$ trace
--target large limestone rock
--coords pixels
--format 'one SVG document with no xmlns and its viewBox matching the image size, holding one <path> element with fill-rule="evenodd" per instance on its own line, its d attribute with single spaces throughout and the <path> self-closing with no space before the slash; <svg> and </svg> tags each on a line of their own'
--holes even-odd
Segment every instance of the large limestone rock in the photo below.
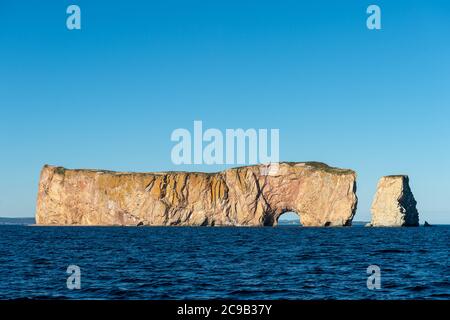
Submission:
<svg viewBox="0 0 450 320">
<path fill-rule="evenodd" d="M 386 176 L 381 178 L 378 184 L 376 193 L 371 207 L 372 215 L 371 226 L 419 226 L 419 216 L 416 207 L 417 203 L 410 189 L 408 176 L 402 175 L 398 175 L 396 176 Z"/>
<path fill-rule="evenodd" d="M 144 173 L 113 172 L 101 170 L 71 170 L 60 167 L 44 166 L 41 173 L 36 215 L 37 224 L 46 225 L 150 225 L 157 226 L 180 225 L 199 226 L 203 225 L 242 226 L 253 226 L 276 225 L 279 215 L 288 211 L 293 211 L 299 214 L 301 222 L 304 226 L 346 226 L 351 224 L 357 205 L 355 173 L 353 171 L 329 167 L 324 163 L 281 163 L 269 168 L 264 165 L 259 165 L 235 168 L 216 173 L 178 172 Z"/>
</svg>

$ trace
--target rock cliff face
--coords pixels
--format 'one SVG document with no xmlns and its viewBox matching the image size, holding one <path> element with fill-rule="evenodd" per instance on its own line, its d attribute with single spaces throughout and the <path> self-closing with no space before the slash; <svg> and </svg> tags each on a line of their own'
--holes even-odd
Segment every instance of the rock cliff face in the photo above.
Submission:
<svg viewBox="0 0 450 320">
<path fill-rule="evenodd" d="M 346 226 L 351 224 L 357 206 L 356 187 L 356 175 L 353 171 L 329 167 L 324 163 L 280 163 L 274 173 L 264 165 L 259 165 L 235 168 L 216 173 L 176 172 L 154 173 L 131 173 L 96 170 L 71 170 L 60 167 L 44 166 L 41 173 L 36 214 L 36 223 L 43 225 L 141 225 L 164 226 L 174 225 L 193 226 L 266 226 L 276 225 L 279 217 L 284 212 L 293 211 L 299 214 L 303 226 Z"/>
<path fill-rule="evenodd" d="M 372 214 L 371 226 L 419 226 L 419 215 L 416 206 L 417 203 L 410 189 L 408 176 L 402 175 L 397 176 L 386 176 L 381 178 L 378 184 L 376 193 L 373 202 L 371 210 Z"/>
</svg>

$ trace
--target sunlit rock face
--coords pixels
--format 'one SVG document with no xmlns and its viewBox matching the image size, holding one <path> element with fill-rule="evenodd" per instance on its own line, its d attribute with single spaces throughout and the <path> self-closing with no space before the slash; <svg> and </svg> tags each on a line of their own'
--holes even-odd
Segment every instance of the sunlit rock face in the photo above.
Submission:
<svg viewBox="0 0 450 320">
<path fill-rule="evenodd" d="M 265 165 L 256 165 L 230 169 L 216 173 L 178 172 L 144 173 L 115 172 L 100 170 L 71 170 L 60 167 L 44 166 L 41 173 L 37 203 L 36 222 L 41 225 L 134 225 L 167 226 L 267 226 L 276 225 L 279 217 L 283 212 L 291 211 L 299 213 L 302 226 L 347 226 L 351 224 L 357 206 L 356 187 L 356 173 L 351 170 L 333 168 L 321 163 L 312 162 L 308 163 L 286 163 L 274 164 L 269 168 Z"/>
<path fill-rule="evenodd" d="M 407 226 L 419 226 L 419 215 L 416 206 L 417 203 L 410 189 L 408 176 L 402 175 L 398 175 L 396 176 L 386 176 L 381 178 L 378 184 L 377 189 L 371 209 L 372 215 L 371 226 L 390 226 L 394 227 Z"/>
</svg>

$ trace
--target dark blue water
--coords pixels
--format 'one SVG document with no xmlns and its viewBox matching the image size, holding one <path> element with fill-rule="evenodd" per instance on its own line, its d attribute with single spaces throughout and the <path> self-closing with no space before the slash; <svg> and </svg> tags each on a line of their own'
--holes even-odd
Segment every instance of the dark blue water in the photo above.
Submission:
<svg viewBox="0 0 450 320">
<path fill-rule="evenodd" d="M 166 228 L 134 227 L 48 227 L 0 226 L 0 298 L 42 298 L 113 299 L 207 299 L 211 298 L 246 299 L 450 299 L 449 260 L 450 226 L 410 228 L 303 228 L 299 227 L 255 228 L 194 228 L 170 227 Z M 81 268 L 81 290 L 68 290 L 66 269 L 71 263 Z M 376 264 L 381 268 L 381 290 L 367 289 L 367 266 Z"/>
</svg>

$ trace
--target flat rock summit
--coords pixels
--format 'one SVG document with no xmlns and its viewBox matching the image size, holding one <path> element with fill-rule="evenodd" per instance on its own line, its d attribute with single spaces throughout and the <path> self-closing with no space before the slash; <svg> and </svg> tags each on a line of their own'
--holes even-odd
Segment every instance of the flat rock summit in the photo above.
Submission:
<svg viewBox="0 0 450 320">
<path fill-rule="evenodd" d="M 131 225 L 170 226 L 275 226 L 281 213 L 292 211 L 298 213 L 302 226 L 350 226 L 357 207 L 356 184 L 356 173 L 351 170 L 334 168 L 322 163 L 314 162 L 305 162 L 291 163 L 286 162 L 277 164 L 276 171 L 266 165 L 258 165 L 234 168 L 215 173 L 179 172 L 144 173 L 114 172 L 102 170 L 72 170 L 61 167 L 45 165 L 42 170 L 39 185 L 36 214 L 36 223 L 40 225 Z"/>
</svg>

